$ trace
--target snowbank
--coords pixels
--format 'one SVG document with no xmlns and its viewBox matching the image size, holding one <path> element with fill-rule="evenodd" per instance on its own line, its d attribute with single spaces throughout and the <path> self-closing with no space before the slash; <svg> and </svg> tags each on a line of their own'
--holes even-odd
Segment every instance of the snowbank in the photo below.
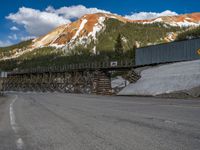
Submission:
<svg viewBox="0 0 200 150">
<path fill-rule="evenodd" d="M 113 89 L 116 88 L 123 88 L 129 84 L 129 81 L 126 80 L 120 76 L 116 76 L 118 77 L 112 79 L 111 86 Z"/>
<path fill-rule="evenodd" d="M 154 67 L 144 70 L 141 73 L 141 77 L 135 84 L 131 84 L 124 88 L 118 95 L 145 95 L 154 96 L 162 94 L 166 94 L 181 91 L 192 89 L 198 87 L 200 87 L 200 60 L 195 60 L 197 61 L 192 61 L 176 63 Z"/>
</svg>

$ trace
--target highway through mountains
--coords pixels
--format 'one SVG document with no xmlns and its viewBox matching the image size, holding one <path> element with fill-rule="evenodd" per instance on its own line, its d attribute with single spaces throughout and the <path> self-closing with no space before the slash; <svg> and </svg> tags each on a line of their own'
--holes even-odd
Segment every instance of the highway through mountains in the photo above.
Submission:
<svg viewBox="0 0 200 150">
<path fill-rule="evenodd" d="M 16 93 L 7 93 L 5 97 L 0 97 L 0 150 L 200 150 L 200 100 L 196 99 L 189 100 L 146 97 L 126 97 L 104 96 L 69 94 L 53 93 Z"/>
</svg>

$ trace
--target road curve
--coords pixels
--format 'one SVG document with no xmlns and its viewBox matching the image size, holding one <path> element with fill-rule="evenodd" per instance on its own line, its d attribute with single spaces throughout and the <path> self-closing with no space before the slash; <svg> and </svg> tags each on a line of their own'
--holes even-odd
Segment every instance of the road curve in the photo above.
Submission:
<svg viewBox="0 0 200 150">
<path fill-rule="evenodd" d="M 187 100 L 179 99 L 180 100 L 140 97 L 122 97 L 83 95 L 75 95 L 56 93 L 8 93 L 6 97 L 0 97 L 0 150 L 88 150 L 172 150 L 199 150 L 200 146 L 200 99 Z"/>
</svg>

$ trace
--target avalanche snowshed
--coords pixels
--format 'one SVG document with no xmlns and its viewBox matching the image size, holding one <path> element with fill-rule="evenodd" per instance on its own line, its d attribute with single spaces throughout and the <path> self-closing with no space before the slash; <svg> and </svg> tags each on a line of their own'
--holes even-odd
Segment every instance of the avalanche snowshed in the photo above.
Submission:
<svg viewBox="0 0 200 150">
<path fill-rule="evenodd" d="M 130 84 L 121 91 L 120 91 L 118 95 L 138 95 L 153 96 L 172 93 L 176 92 L 180 92 L 183 91 L 187 93 L 188 91 L 196 89 L 199 95 L 200 93 L 200 60 L 194 60 L 196 61 L 192 61 L 182 62 L 170 64 L 154 67 L 149 68 L 141 72 L 141 77 L 136 83 L 132 84 Z"/>
</svg>

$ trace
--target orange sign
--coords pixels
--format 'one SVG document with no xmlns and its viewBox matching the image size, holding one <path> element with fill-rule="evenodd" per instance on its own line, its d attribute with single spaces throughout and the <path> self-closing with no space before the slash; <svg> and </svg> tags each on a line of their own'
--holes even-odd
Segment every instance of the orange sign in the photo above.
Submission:
<svg viewBox="0 0 200 150">
<path fill-rule="evenodd" d="M 200 49 L 197 50 L 198 55 L 200 55 Z"/>
</svg>

